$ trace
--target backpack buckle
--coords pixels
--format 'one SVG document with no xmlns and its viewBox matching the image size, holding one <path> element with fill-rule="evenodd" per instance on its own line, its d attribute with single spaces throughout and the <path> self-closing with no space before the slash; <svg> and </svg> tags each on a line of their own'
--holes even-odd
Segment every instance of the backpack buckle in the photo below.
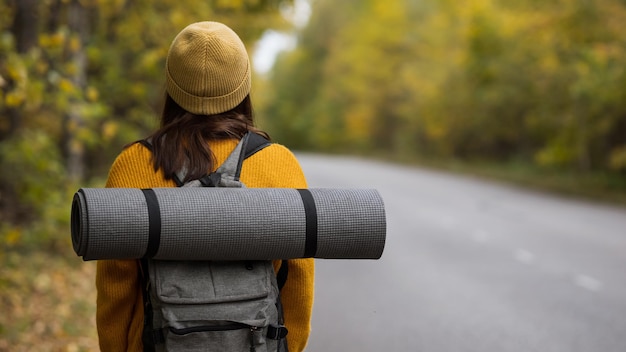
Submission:
<svg viewBox="0 0 626 352">
<path fill-rule="evenodd" d="M 283 325 L 276 325 L 270 324 L 268 327 L 267 333 L 266 337 L 273 340 L 279 340 L 283 339 L 287 336 L 288 332 L 288 329 Z"/>
<path fill-rule="evenodd" d="M 222 175 L 221 173 L 213 172 L 200 178 L 199 180 L 203 187 L 219 187 L 219 183 L 221 179 Z"/>
</svg>

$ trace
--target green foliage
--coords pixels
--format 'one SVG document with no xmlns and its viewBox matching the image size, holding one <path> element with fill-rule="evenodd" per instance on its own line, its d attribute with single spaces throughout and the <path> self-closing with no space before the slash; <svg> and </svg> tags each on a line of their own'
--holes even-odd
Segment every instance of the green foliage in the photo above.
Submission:
<svg viewBox="0 0 626 352">
<path fill-rule="evenodd" d="M 10 247 L 14 245 L 28 246 L 37 245 L 42 243 L 59 244 L 59 233 L 63 232 L 67 233 L 68 227 L 68 205 L 71 201 L 71 196 L 62 161 L 55 144 L 51 137 L 42 130 L 23 131 L 24 132 L 9 139 L 0 142 L 0 169 L 4 170 L 0 176 L 0 207 L 2 211 L 2 225 L 0 229 L 0 238 L 4 244 Z"/>
</svg>

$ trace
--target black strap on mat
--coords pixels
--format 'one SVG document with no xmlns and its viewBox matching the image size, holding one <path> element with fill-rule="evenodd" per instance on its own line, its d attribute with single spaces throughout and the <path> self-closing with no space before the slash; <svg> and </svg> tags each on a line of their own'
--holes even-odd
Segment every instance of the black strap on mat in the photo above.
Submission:
<svg viewBox="0 0 626 352">
<path fill-rule="evenodd" d="M 149 232 L 147 248 L 143 258 L 152 258 L 158 251 L 160 245 L 161 229 L 160 207 L 154 190 L 150 189 L 142 189 L 142 191 L 146 200 L 149 220 Z"/>
<path fill-rule="evenodd" d="M 314 257 L 317 251 L 317 237 L 318 233 L 317 218 L 317 211 L 314 199 L 311 193 L 308 189 L 297 189 L 302 199 L 305 212 L 306 232 L 304 258 L 309 258 Z"/>
</svg>

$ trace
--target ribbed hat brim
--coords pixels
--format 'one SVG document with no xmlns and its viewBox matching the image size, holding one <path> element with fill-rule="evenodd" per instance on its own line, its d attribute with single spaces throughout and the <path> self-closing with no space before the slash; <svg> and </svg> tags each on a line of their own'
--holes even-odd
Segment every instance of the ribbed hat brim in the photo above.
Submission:
<svg viewBox="0 0 626 352">
<path fill-rule="evenodd" d="M 186 110 L 192 113 L 200 115 L 208 115 L 217 114 L 231 110 L 239 104 L 249 93 L 251 89 L 251 81 L 249 67 L 243 81 L 231 92 L 225 95 L 213 97 L 205 97 L 191 94 L 187 92 L 177 84 L 170 74 L 169 70 L 167 70 L 167 76 L 166 89 L 168 93 L 174 101 Z"/>
</svg>

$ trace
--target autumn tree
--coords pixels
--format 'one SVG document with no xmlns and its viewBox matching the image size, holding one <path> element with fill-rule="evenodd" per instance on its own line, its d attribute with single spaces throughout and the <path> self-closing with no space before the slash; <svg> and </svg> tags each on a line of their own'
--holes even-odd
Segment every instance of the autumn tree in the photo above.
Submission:
<svg viewBox="0 0 626 352">
<path fill-rule="evenodd" d="M 41 239 L 57 236 L 59 228 L 67 227 L 69 199 L 77 184 L 101 184 L 113 159 L 124 145 L 144 136 L 157 125 L 157 110 L 163 95 L 163 68 L 168 47 L 174 36 L 187 25 L 195 21 L 212 20 L 224 22 L 238 32 L 250 48 L 267 28 L 284 28 L 290 25 L 281 14 L 285 6 L 292 6 L 292 0 L 201 1 L 197 0 L 56 0 L 42 1 L 21 0 L 0 2 L 0 170 L 0 239 L 10 232 L 12 240 Z"/>
<path fill-rule="evenodd" d="M 420 157 L 523 163 L 530 166 L 576 172 L 626 172 L 626 72 L 620 63 L 626 60 L 626 33 L 619 24 L 626 23 L 626 4 L 616 0 L 589 1 L 561 0 L 555 2 L 484 0 L 462 1 L 397 1 L 392 3 L 379 0 L 334 2 L 317 0 L 308 26 L 300 32 L 296 49 L 282 56 L 275 67 L 269 89 L 275 97 L 260 110 L 278 135 L 294 147 L 360 152 L 392 153 Z"/>
</svg>

